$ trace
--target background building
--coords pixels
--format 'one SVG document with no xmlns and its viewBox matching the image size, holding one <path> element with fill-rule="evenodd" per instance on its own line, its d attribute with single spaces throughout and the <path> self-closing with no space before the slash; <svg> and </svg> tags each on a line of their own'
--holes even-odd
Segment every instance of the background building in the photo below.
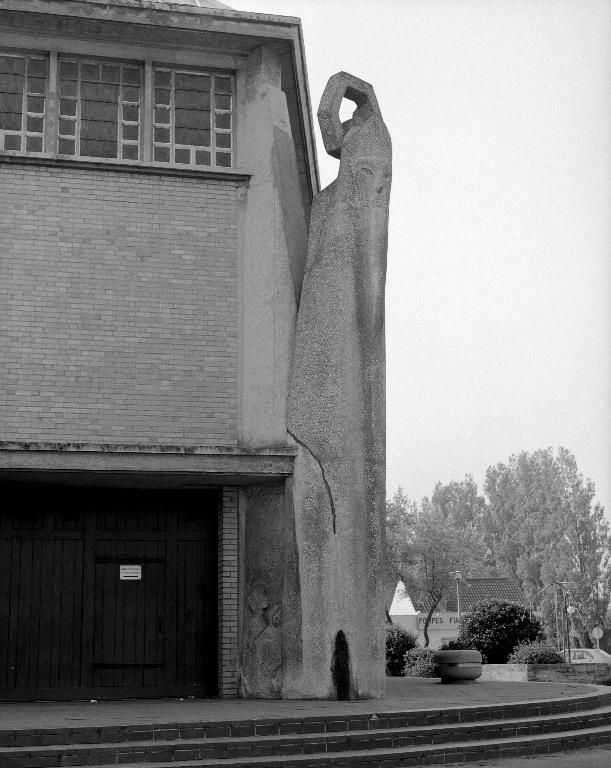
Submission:
<svg viewBox="0 0 611 768">
<path fill-rule="evenodd" d="M 501 600 L 526 606 L 527 604 L 518 582 L 504 577 L 488 577 L 484 578 L 466 578 L 458 583 L 461 615 L 468 614 L 475 604 L 489 600 Z M 436 649 L 445 643 L 458 637 L 460 625 L 456 592 L 452 589 L 444 599 L 438 610 L 433 613 L 428 629 L 429 639 L 429 647 Z M 393 622 L 416 635 L 421 646 L 425 643 L 423 628 L 428 611 L 427 604 L 418 604 L 414 606 L 406 593 L 403 583 L 399 582 L 396 589 L 389 613 Z"/>
<path fill-rule="evenodd" d="M 295 601 L 294 561 L 286 542 L 284 495 L 296 451 L 286 434 L 286 404 L 296 309 L 301 285 L 310 202 L 318 184 L 299 20 L 231 11 L 215 0 L 183 3 L 124 0 L 6 0 L 0 10 L 0 202 L 2 234 L 0 296 L 0 478 L 3 502 L 0 514 L 0 698 L 89 698 L 168 695 L 237 695 L 241 666 L 265 652 L 278 663 L 258 692 L 281 695 L 283 615 Z M 269 562 L 280 562 L 275 580 L 270 581 Z"/>
</svg>

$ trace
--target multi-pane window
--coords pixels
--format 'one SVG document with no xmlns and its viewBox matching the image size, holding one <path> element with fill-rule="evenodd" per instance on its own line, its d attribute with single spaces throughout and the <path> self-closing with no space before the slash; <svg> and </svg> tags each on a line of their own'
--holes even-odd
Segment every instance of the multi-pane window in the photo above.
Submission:
<svg viewBox="0 0 611 768">
<path fill-rule="evenodd" d="M 142 161 L 200 168 L 229 168 L 234 165 L 233 114 L 234 80 L 231 74 L 151 64 L 79 58 L 72 56 L 0 52 L 0 151 L 57 154 L 64 157 Z"/>
<path fill-rule="evenodd" d="M 30 55 L 0 54 L 0 149 L 30 153 L 39 153 L 43 152 L 45 121 L 45 112 L 48 76 L 48 61 L 45 57 Z"/>
<path fill-rule="evenodd" d="M 211 166 L 230 167 L 232 163 L 232 99 L 233 95 L 232 78 L 226 75 L 156 67 L 154 71 L 154 105 L 153 158 L 155 162 L 182 164 L 193 166 Z"/>
<path fill-rule="evenodd" d="M 61 59 L 59 63 L 59 92 L 58 153 L 62 155 L 139 160 L 140 120 L 140 111 L 142 88 L 142 69 L 137 66 L 113 62 L 85 61 Z"/>
</svg>

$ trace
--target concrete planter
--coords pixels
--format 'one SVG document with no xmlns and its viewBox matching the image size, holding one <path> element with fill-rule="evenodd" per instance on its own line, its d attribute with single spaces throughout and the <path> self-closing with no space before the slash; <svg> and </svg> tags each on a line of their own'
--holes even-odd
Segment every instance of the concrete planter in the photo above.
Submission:
<svg viewBox="0 0 611 768">
<path fill-rule="evenodd" d="M 439 651 L 434 654 L 434 675 L 441 678 L 442 683 L 474 681 L 482 675 L 482 658 L 480 653 L 475 650 L 447 650 L 445 651 Z"/>
<path fill-rule="evenodd" d="M 571 664 L 565 663 L 561 664 L 484 664 L 482 668 L 482 680 L 507 681 L 571 682 L 597 684 L 601 684 L 611 677 L 611 665 L 600 663 L 587 663 Z"/>
</svg>

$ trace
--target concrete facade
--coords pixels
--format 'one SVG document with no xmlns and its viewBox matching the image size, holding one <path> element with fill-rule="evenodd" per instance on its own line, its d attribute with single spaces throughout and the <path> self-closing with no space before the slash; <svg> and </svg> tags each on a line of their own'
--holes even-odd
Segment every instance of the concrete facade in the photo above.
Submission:
<svg viewBox="0 0 611 768">
<path fill-rule="evenodd" d="M 7 0 L 0 4 L 0 197 L 2 208 L 2 369 L 0 373 L 0 483 L 21 484 L 96 488 L 218 489 L 216 557 L 217 625 L 207 630 L 216 633 L 217 694 L 226 697 L 335 697 L 331 672 L 332 636 L 321 667 L 304 651 L 303 591 L 311 588 L 303 573 L 315 532 L 305 527 L 293 473 L 298 447 L 286 429 L 299 304 L 303 286 L 310 207 L 319 187 L 299 20 L 232 11 L 216 0 L 181 3 L 138 0 Z M 355 687 L 353 696 L 382 695 L 379 686 Z M 376 622 L 381 607 L 374 588 L 368 614 Z M 375 549 L 380 552 L 380 531 L 374 530 Z M 0 517 L 8 542 L 12 534 Z"/>
</svg>

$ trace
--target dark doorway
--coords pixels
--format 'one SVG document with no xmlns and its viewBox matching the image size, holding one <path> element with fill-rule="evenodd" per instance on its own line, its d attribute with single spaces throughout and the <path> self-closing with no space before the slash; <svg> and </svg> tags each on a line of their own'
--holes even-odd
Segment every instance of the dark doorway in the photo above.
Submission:
<svg viewBox="0 0 611 768">
<path fill-rule="evenodd" d="M 0 516 L 0 698 L 5 700 L 155 696 L 215 695 L 217 684 L 217 524 L 218 494 L 216 490 L 173 490 L 75 487 L 12 483 L 1 485 L 2 509 Z"/>
</svg>

